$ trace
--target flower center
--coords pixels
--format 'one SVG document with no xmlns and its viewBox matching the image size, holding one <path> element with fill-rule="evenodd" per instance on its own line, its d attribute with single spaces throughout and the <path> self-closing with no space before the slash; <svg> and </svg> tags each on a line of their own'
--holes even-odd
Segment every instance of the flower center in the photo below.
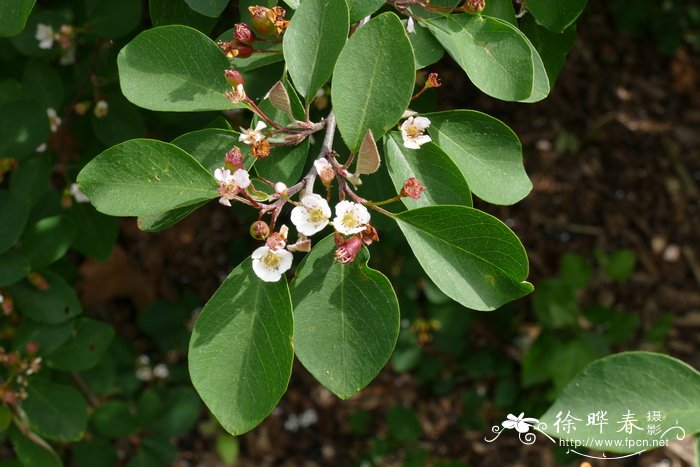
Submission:
<svg viewBox="0 0 700 467">
<path fill-rule="evenodd" d="M 307 210 L 309 214 L 309 219 L 310 223 L 317 224 L 321 223 L 327 220 L 327 218 L 323 213 L 322 209 L 320 208 L 310 208 L 312 209 L 307 209 Z"/>
<path fill-rule="evenodd" d="M 343 216 L 342 220 L 342 224 L 346 226 L 346 227 L 350 229 L 354 229 L 358 224 L 356 219 L 353 213 L 352 212 L 348 212 Z"/>
<path fill-rule="evenodd" d="M 264 255 L 261 259 L 262 264 L 269 269 L 278 269 L 280 261 L 280 257 L 272 252 L 268 252 L 268 253 Z"/>
<path fill-rule="evenodd" d="M 409 125 L 406 130 L 408 137 L 412 138 L 416 138 L 423 135 L 423 130 L 419 129 L 417 126 L 413 125 Z"/>
<path fill-rule="evenodd" d="M 233 199 L 238 192 L 239 188 L 235 182 L 231 182 L 229 183 L 220 183 L 219 194 L 223 197 L 227 199 Z"/>
</svg>

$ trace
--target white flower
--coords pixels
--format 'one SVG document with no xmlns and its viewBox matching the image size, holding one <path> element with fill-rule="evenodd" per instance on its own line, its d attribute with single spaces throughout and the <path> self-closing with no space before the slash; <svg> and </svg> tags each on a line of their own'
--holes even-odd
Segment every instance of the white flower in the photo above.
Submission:
<svg viewBox="0 0 700 467">
<path fill-rule="evenodd" d="M 538 419 L 532 418 L 524 418 L 524 412 L 517 417 L 512 414 L 508 414 L 507 417 L 508 420 L 502 422 L 502 426 L 507 429 L 511 429 L 515 428 L 519 433 L 527 433 L 530 427 L 538 423 Z"/>
<path fill-rule="evenodd" d="M 242 189 L 246 189 L 250 184 L 249 173 L 243 169 L 238 169 L 232 174 L 229 169 L 221 168 L 217 168 L 214 173 L 216 180 L 220 183 L 219 192 L 221 196 L 219 202 L 224 205 L 230 207 L 231 205 L 230 200 Z"/>
<path fill-rule="evenodd" d="M 254 129 L 248 129 L 240 128 L 241 134 L 239 137 L 239 141 L 249 145 L 260 142 L 266 138 L 262 132 L 266 125 L 263 121 L 259 121 Z"/>
<path fill-rule="evenodd" d="M 291 213 L 291 221 L 296 227 L 299 233 L 309 236 L 313 235 L 327 226 L 332 213 L 330 208 L 326 200 L 318 194 L 307 194 L 301 200 L 302 206 L 296 206 Z"/>
<path fill-rule="evenodd" d="M 339 232 L 345 235 L 352 235 L 364 231 L 366 226 L 370 221 L 370 214 L 365 206 L 349 201 L 340 201 L 335 207 L 335 212 L 336 216 L 333 221 L 334 228 Z"/>
<path fill-rule="evenodd" d="M 405 147 L 411 149 L 419 149 L 420 146 L 431 141 L 431 137 L 424 134 L 425 130 L 430 126 L 430 119 L 423 117 L 414 117 L 412 116 L 403 122 L 400 128 L 404 144 Z"/>
<path fill-rule="evenodd" d="M 155 365 L 152 372 L 154 377 L 161 379 L 167 379 L 170 374 L 168 368 L 165 364 L 161 363 Z"/>
<path fill-rule="evenodd" d="M 148 366 L 143 366 L 141 367 L 140 367 L 136 370 L 135 375 L 140 381 L 144 381 L 145 382 L 149 381 L 153 378 L 152 369 Z"/>
<path fill-rule="evenodd" d="M 98 118 L 102 118 L 106 116 L 107 116 L 109 107 L 107 102 L 104 100 L 99 100 L 96 104 L 94 109 L 93 111 L 94 115 Z"/>
<path fill-rule="evenodd" d="M 255 273 L 259 278 L 266 282 L 275 282 L 279 281 L 283 273 L 290 269 L 293 261 L 293 254 L 285 249 L 272 250 L 267 246 L 261 246 L 252 252 L 252 266 Z"/>
<path fill-rule="evenodd" d="M 39 48 L 44 49 L 51 49 L 56 36 L 51 25 L 39 23 L 36 30 L 35 37 L 39 42 Z"/>
<path fill-rule="evenodd" d="M 70 188 L 70 192 L 73 197 L 77 203 L 85 203 L 89 202 L 89 198 L 81 191 L 77 183 L 73 183 Z"/>
<path fill-rule="evenodd" d="M 57 114 L 56 110 L 52 108 L 48 108 L 46 112 L 49 119 L 50 127 L 52 133 L 55 133 L 58 129 L 62 122 L 62 120 Z"/>
<path fill-rule="evenodd" d="M 138 361 L 137 359 L 139 365 L 147 365 L 150 363 L 150 359 L 147 355 L 143 354 L 142 354 L 138 357 Z"/>
<path fill-rule="evenodd" d="M 35 151 L 39 153 L 42 153 L 46 151 L 47 149 L 47 144 L 45 143 L 43 143 L 41 144 L 35 148 Z"/>
</svg>

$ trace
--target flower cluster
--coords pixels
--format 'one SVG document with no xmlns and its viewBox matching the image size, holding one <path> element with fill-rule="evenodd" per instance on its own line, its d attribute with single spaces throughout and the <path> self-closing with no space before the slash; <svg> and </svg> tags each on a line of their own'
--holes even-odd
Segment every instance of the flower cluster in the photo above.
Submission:
<svg viewBox="0 0 700 467">
<path fill-rule="evenodd" d="M 35 33 L 35 38 L 39 43 L 39 49 L 49 50 L 53 48 L 54 42 L 58 43 L 61 48 L 61 56 L 59 60 L 59 64 L 66 65 L 71 64 L 75 62 L 76 48 L 76 43 L 75 39 L 76 33 L 75 26 L 65 24 L 60 27 L 58 32 L 55 32 L 52 26 L 47 24 L 39 23 Z"/>
<path fill-rule="evenodd" d="M 28 342 L 24 348 L 24 352 L 14 351 L 7 352 L 4 347 L 0 347 L 0 367 L 4 367 L 4 371 L 8 376 L 0 387 L 0 402 L 10 405 L 14 405 L 28 396 L 26 389 L 28 382 L 26 378 L 40 371 L 42 367 L 42 358 L 36 355 L 39 349 L 38 343 L 32 342 Z"/>
</svg>

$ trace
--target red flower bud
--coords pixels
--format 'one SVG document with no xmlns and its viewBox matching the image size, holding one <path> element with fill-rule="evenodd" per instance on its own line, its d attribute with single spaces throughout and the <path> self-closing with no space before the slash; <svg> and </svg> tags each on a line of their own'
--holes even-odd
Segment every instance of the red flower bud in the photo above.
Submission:
<svg viewBox="0 0 700 467">
<path fill-rule="evenodd" d="M 25 345 L 25 349 L 28 354 L 35 354 L 39 349 L 39 344 L 35 342 L 31 341 Z"/>
<path fill-rule="evenodd" d="M 229 84 L 235 89 L 240 83 L 240 85 L 244 84 L 243 78 L 240 72 L 236 70 L 229 69 L 224 71 L 225 77 Z"/>
<path fill-rule="evenodd" d="M 239 23 L 234 25 L 233 35 L 235 39 L 239 42 L 243 44 L 250 45 L 257 39 L 254 33 L 248 25 L 244 23 Z"/>
<path fill-rule="evenodd" d="M 441 83 L 439 77 L 437 73 L 430 73 L 428 76 L 425 86 L 427 88 L 433 88 L 440 87 Z"/>
<path fill-rule="evenodd" d="M 244 168 L 244 157 L 240 149 L 234 146 L 231 150 L 227 152 L 224 160 L 226 167 L 230 169 L 233 173 L 236 170 Z"/>
<path fill-rule="evenodd" d="M 409 197 L 415 199 L 419 199 L 422 193 L 426 188 L 419 180 L 414 177 L 411 177 L 404 182 L 400 195 L 403 197 Z"/>
<path fill-rule="evenodd" d="M 466 0 L 460 9 L 465 12 L 475 14 L 480 13 L 484 9 L 486 5 L 485 0 Z"/>
<path fill-rule="evenodd" d="M 265 222 L 260 220 L 253 223 L 250 228 L 250 233 L 253 238 L 257 240 L 264 240 L 268 238 L 270 234 L 270 226 Z"/>
<path fill-rule="evenodd" d="M 353 236 L 337 248 L 334 255 L 335 259 L 339 261 L 343 264 L 348 264 L 354 261 L 357 254 L 360 250 L 363 245 L 363 243 L 359 236 Z"/>
</svg>

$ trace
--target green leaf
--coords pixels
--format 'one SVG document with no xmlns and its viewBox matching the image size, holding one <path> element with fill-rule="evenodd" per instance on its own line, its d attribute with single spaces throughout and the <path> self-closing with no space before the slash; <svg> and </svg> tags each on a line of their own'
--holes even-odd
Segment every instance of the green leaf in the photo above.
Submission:
<svg viewBox="0 0 700 467">
<path fill-rule="evenodd" d="M 6 190 L 0 190 L 0 253 L 5 252 L 13 246 L 21 236 L 28 218 L 29 217 L 30 207 L 26 198 L 22 196 Z"/>
<path fill-rule="evenodd" d="M 455 164 L 437 145 L 430 143 L 423 145 L 420 150 L 407 149 L 403 145 L 402 138 L 398 132 L 392 132 L 385 139 L 385 155 L 387 167 L 397 193 L 400 193 L 404 183 L 408 178 L 415 177 L 427 187 L 418 200 L 407 197 L 402 198 L 402 202 L 410 209 L 432 205 L 457 205 L 472 206 L 471 192 L 466 181 Z"/>
<path fill-rule="evenodd" d="M 266 179 L 275 182 L 280 181 L 290 186 L 298 182 L 301 177 L 306 162 L 310 144 L 308 138 L 301 143 L 295 146 L 291 146 L 273 147 L 269 156 L 256 162 L 255 167 L 257 173 Z"/>
<path fill-rule="evenodd" d="M 444 151 L 460 169 L 474 194 L 484 200 L 496 204 L 511 205 L 523 199 L 532 189 L 532 185 L 524 169 L 521 144 L 513 131 L 500 121 L 480 112 L 464 110 L 457 110 L 424 115 L 432 121 L 428 131 L 436 144 Z"/>
<path fill-rule="evenodd" d="M 185 25 L 196 29 L 206 34 L 210 32 L 217 23 L 217 19 L 199 14 L 189 7 L 185 0 L 149 0 L 149 15 L 154 27 L 169 25 Z"/>
<path fill-rule="evenodd" d="M 118 234 L 119 227 L 116 219 L 102 214 L 98 212 L 90 205 L 86 203 L 74 203 L 68 212 L 68 216 L 73 220 L 75 226 L 77 227 L 75 236 L 71 247 L 84 255 L 100 261 L 104 261 L 108 259 L 116 242 Z"/>
<path fill-rule="evenodd" d="M 344 265 L 334 259 L 335 244 L 333 236 L 328 236 L 313 247 L 298 270 L 291 288 L 294 311 L 295 355 L 314 377 L 336 395 L 343 399 L 349 398 L 371 382 L 387 362 L 395 346 L 399 330 L 399 304 L 390 282 L 383 274 L 368 267 L 369 254 L 366 248 L 362 248 L 353 263 Z"/>
<path fill-rule="evenodd" d="M 202 33 L 186 26 L 170 25 L 143 31 L 120 51 L 117 61 L 122 92 L 127 99 L 138 106 L 151 110 L 164 111 L 194 111 L 231 109 L 236 106 L 225 97 L 225 92 L 231 89 L 224 76 L 224 70 L 229 68 L 229 62 L 214 42 Z"/>
<path fill-rule="evenodd" d="M 340 54 L 334 69 L 332 101 L 340 132 L 349 149 L 354 152 L 358 150 L 368 130 L 372 130 L 373 135 L 378 138 L 395 125 L 410 103 L 414 85 L 415 69 L 413 50 L 402 23 L 395 14 L 389 12 L 377 16 L 353 34 Z"/>
<path fill-rule="evenodd" d="M 239 133 L 231 130 L 210 128 L 195 131 L 184 134 L 173 140 L 171 144 L 177 146 L 189 154 L 201 164 L 209 173 L 213 174 L 216 169 L 224 166 L 224 160 L 227 152 L 235 146 L 239 148 L 244 156 L 244 165 L 248 169 L 252 166 L 256 159 L 250 154 L 249 146 L 238 141 Z"/>
<path fill-rule="evenodd" d="M 164 212 L 140 215 L 137 220 L 137 225 L 139 229 L 145 232 L 155 232 L 163 230 L 176 224 L 200 207 L 207 203 L 205 201 Z"/>
<path fill-rule="evenodd" d="M 138 421 L 127 403 L 123 401 L 113 400 L 97 407 L 93 413 L 91 418 L 91 422 L 95 429 L 103 435 L 112 438 L 125 438 L 136 431 L 139 427 Z"/>
<path fill-rule="evenodd" d="M 482 12 L 482 15 L 500 19 L 510 23 L 517 27 L 517 22 L 513 5 L 512 0 L 489 0 L 486 4 L 486 6 Z"/>
<path fill-rule="evenodd" d="M 61 276 L 49 271 L 42 271 L 42 275 L 46 280 L 49 287 L 45 290 L 39 290 L 25 281 L 14 284 L 8 288 L 13 296 L 17 308 L 24 314 L 36 321 L 47 324 L 60 324 L 82 313 L 81 305 L 74 290 Z"/>
<path fill-rule="evenodd" d="M 23 74 L 23 83 L 24 89 L 30 89 L 32 95 L 43 107 L 48 108 L 60 109 L 62 105 L 64 96 L 64 88 L 62 80 L 56 69 L 56 68 L 41 60 L 29 60 L 24 67 Z"/>
<path fill-rule="evenodd" d="M 98 140 L 106 145 L 111 146 L 130 139 L 144 137 L 147 133 L 145 124 L 140 111 L 132 104 L 122 97 L 116 96 L 107 100 L 109 106 L 107 115 L 99 118 L 92 113 L 90 116 L 90 122 L 93 131 Z"/>
<path fill-rule="evenodd" d="M 71 386 L 54 383 L 42 377 L 34 377 L 29 380 L 27 388 L 28 397 L 22 403 L 22 407 L 28 417 L 30 426 L 39 435 L 48 439 L 60 441 L 79 441 L 85 433 L 87 422 L 87 403 L 79 391 Z"/>
<path fill-rule="evenodd" d="M 280 53 L 272 53 L 268 52 L 262 53 L 254 53 L 248 58 L 235 57 L 232 62 L 236 70 L 243 72 L 249 72 L 270 64 L 282 61 L 284 58 L 282 51 L 282 45 L 278 43 L 271 43 L 256 41 L 255 48 L 259 50 L 275 50 Z M 233 28 L 225 31 L 217 37 L 217 41 L 230 41 L 234 39 L 233 34 Z M 246 93 L 251 96 L 251 85 L 254 81 L 248 73 L 243 73 L 244 80 L 246 83 Z M 263 2 L 259 1 L 254 3 L 259 4 Z"/>
<path fill-rule="evenodd" d="M 18 169 L 11 174 L 10 179 L 10 191 L 25 198 L 31 206 L 36 205 L 40 198 L 45 195 L 49 187 L 50 180 L 53 169 L 53 161 L 51 157 L 46 154 L 37 153 L 32 156 L 22 161 L 19 165 Z"/>
<path fill-rule="evenodd" d="M 534 288 L 525 280 L 528 274 L 528 261 L 524 248 L 515 234 L 504 224 L 497 219 L 476 209 L 458 206 L 431 206 L 407 211 L 397 215 L 398 224 L 406 237 L 413 252 L 426 273 L 444 293 L 466 307 L 478 310 L 489 311 L 531 292 Z"/>
<path fill-rule="evenodd" d="M 101 0 L 85 0 L 86 10 L 88 18 L 87 22 L 84 26 L 86 30 L 94 33 L 98 36 L 105 39 L 116 39 L 126 35 L 135 29 L 139 24 L 142 14 L 142 0 L 120 0 L 118 7 Z"/>
<path fill-rule="evenodd" d="M 597 255 L 599 261 L 603 267 L 604 272 L 607 277 L 613 280 L 620 281 L 624 280 L 631 276 L 636 268 L 637 258 L 634 252 L 635 251 L 623 249 L 612 253 L 606 257 L 603 253 Z"/>
<path fill-rule="evenodd" d="M 24 28 L 30 13 L 35 3 L 35 0 L 0 0 L 0 9 L 3 13 L 0 17 L 0 37 L 10 37 L 19 34 Z"/>
<path fill-rule="evenodd" d="M 197 421 L 200 417 L 202 409 L 202 405 L 200 400 L 196 393 L 189 387 L 181 387 L 173 390 L 164 402 L 164 406 L 161 413 L 154 423 L 149 425 L 149 429 L 158 434 L 170 437 L 183 435 L 192 430 Z"/>
<path fill-rule="evenodd" d="M 573 47 L 576 41 L 577 36 L 575 26 L 571 26 L 561 33 L 554 33 L 538 25 L 531 15 L 527 15 L 520 20 L 520 27 L 537 51 L 543 62 L 549 80 L 550 86 L 553 86 L 566 61 L 566 57 Z"/>
<path fill-rule="evenodd" d="M 431 19 L 426 21 L 430 30 L 450 55 L 466 73 L 475 86 L 488 95 L 505 101 L 519 101 L 526 100 L 532 95 L 535 71 L 529 43 L 520 32 L 509 23 L 485 16 L 462 14 Z"/>
<path fill-rule="evenodd" d="M 8 286 L 20 280 L 30 272 L 30 265 L 25 257 L 13 251 L 8 251 L 0 255 L 0 287 Z"/>
<path fill-rule="evenodd" d="M 528 11 L 534 16 L 538 23 L 553 32 L 562 32 L 574 22 L 582 12 L 586 5 L 587 0 L 528 0 L 527 5 Z"/>
<path fill-rule="evenodd" d="M 569 384 L 555 402 L 539 420 L 547 424 L 546 433 L 563 439 L 580 441 L 583 447 L 619 453 L 636 453 L 652 448 L 654 439 L 657 443 L 662 439 L 671 441 L 700 432 L 700 407 L 697 402 L 700 398 L 700 373 L 685 363 L 666 355 L 644 352 L 626 352 L 600 359 L 592 363 Z M 560 411 L 562 420 L 568 413 L 581 420 L 575 422 L 575 430 L 565 434 L 561 425 L 558 434 L 555 422 Z M 608 425 L 601 426 L 587 424 L 588 413 L 607 410 Z M 633 414 L 639 429 L 632 428 L 632 435 L 623 430 L 622 418 L 628 413 Z M 659 425 L 662 432 L 652 436 L 646 430 L 648 424 Z M 649 412 L 660 411 L 661 421 L 656 422 L 647 420 Z M 627 445 L 625 439 L 639 440 L 639 444 Z M 610 445 L 599 446 L 595 441 L 610 441 Z M 649 444 L 645 447 L 640 445 L 644 442 Z"/>
<path fill-rule="evenodd" d="M 347 0 L 347 4 L 349 8 L 350 16 L 350 23 L 354 23 L 359 21 L 365 17 L 370 15 L 377 11 L 385 2 L 385 0 Z"/>
<path fill-rule="evenodd" d="M 30 467 L 62 467 L 63 464 L 57 454 L 52 449 L 48 450 L 25 437 L 17 428 L 11 427 L 9 431 L 9 436 L 16 454 L 23 466 Z"/>
<path fill-rule="evenodd" d="M 238 439 L 227 434 L 219 434 L 216 438 L 215 446 L 217 454 L 226 466 L 233 466 L 238 458 L 240 451 Z"/>
<path fill-rule="evenodd" d="M 347 40 L 350 25 L 348 7 L 345 0 L 305 0 L 296 11 L 290 24 L 284 35 L 283 47 L 284 55 L 289 73 L 299 93 L 306 98 L 307 103 L 313 100 L 318 90 L 330 77 L 337 59 Z"/>
<path fill-rule="evenodd" d="M 9 157 L 20 160 L 33 153 L 35 148 L 47 140 L 49 135 L 49 124 L 46 109 L 41 107 L 36 101 L 21 100 L 3 104 L 0 108 L 0 153 L 5 157 Z"/>
<path fill-rule="evenodd" d="M 225 429 L 235 435 L 248 431 L 261 422 L 275 407 L 286 389 L 291 373 L 293 354 L 291 339 L 293 327 L 292 308 L 287 285 L 285 279 L 273 283 L 261 281 L 252 271 L 252 260 L 248 259 L 231 272 L 203 309 L 193 329 L 189 350 L 189 369 L 193 384 L 206 405 Z"/>
<path fill-rule="evenodd" d="M 445 50 L 441 45 L 429 31 L 428 29 L 416 23 L 414 32 L 407 35 L 410 41 L 414 51 L 416 69 L 422 69 L 437 62 L 443 57 Z"/>
<path fill-rule="evenodd" d="M 42 268 L 62 258 L 72 243 L 75 236 L 75 226 L 70 218 L 63 216 L 55 216 L 42 219 L 34 225 L 26 230 L 22 238 L 22 253 L 29 261 L 34 270 Z"/>
<path fill-rule="evenodd" d="M 422 428 L 416 412 L 407 407 L 399 406 L 394 406 L 389 409 L 387 413 L 387 424 L 389 428 L 391 436 L 404 443 L 416 443 L 422 432 Z"/>
<path fill-rule="evenodd" d="M 191 9 L 203 15 L 210 17 L 217 17 L 223 12 L 227 5 L 229 0 L 185 0 Z"/>
<path fill-rule="evenodd" d="M 88 441 L 83 441 L 73 446 L 72 457 L 76 467 L 89 467 L 102 466 L 107 467 L 117 465 L 117 455 L 114 448 L 109 442 L 101 438 L 94 438 Z"/>
<path fill-rule="evenodd" d="M 218 185 L 212 174 L 208 172 L 191 156 L 176 146 L 162 141 L 139 139 L 127 141 L 104 151 L 85 166 L 78 176 L 79 187 L 88 197 L 97 210 L 106 214 L 118 216 L 136 216 L 161 212 L 206 201 L 218 196 Z"/>
<path fill-rule="evenodd" d="M 70 320 L 60 324 L 54 325 L 47 325 L 33 321 L 32 319 L 25 317 L 22 320 L 13 340 L 13 348 L 18 351 L 24 349 L 27 343 L 32 342 L 38 345 L 38 355 L 44 357 L 50 354 L 67 341 L 70 336 L 74 326 L 74 320 Z"/>
<path fill-rule="evenodd" d="M 52 368 L 63 371 L 81 372 L 89 369 L 97 365 L 114 338 L 115 333 L 112 327 L 100 321 L 87 318 L 81 318 L 76 321 L 75 327 L 69 340 L 49 356 L 46 361 L 47 365 Z"/>
</svg>

